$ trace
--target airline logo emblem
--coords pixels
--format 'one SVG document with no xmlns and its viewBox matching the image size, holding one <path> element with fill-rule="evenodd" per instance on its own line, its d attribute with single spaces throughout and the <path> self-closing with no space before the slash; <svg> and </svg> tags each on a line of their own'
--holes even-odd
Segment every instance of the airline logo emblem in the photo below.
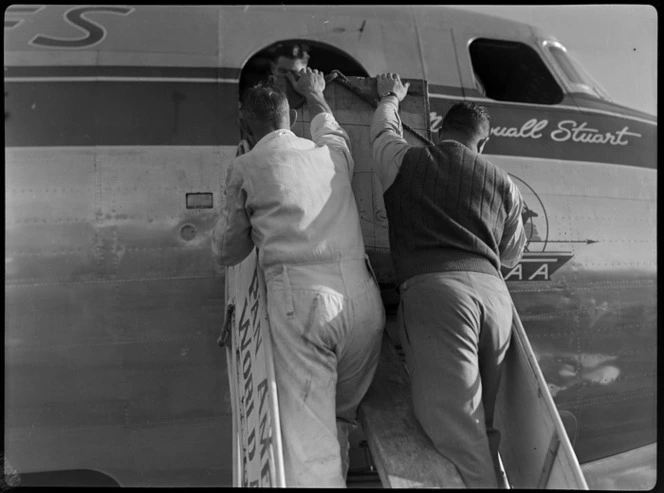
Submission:
<svg viewBox="0 0 664 493">
<path fill-rule="evenodd" d="M 522 217 L 527 239 L 524 255 L 517 265 L 512 268 L 502 268 L 503 277 L 507 281 L 550 281 L 552 275 L 569 261 L 574 255 L 572 251 L 560 250 L 556 248 L 558 244 L 580 243 L 587 244 L 597 243 L 593 240 L 558 240 L 549 238 L 549 220 L 543 203 L 535 191 L 523 180 L 511 174 L 524 199 L 525 205 Z"/>
</svg>

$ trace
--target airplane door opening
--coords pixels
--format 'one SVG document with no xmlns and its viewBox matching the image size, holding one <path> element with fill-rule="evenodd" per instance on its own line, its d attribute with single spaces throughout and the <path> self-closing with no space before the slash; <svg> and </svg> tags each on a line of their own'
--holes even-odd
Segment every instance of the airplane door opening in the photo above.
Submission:
<svg viewBox="0 0 664 493">
<path fill-rule="evenodd" d="M 242 69 L 239 85 L 239 92 L 240 100 L 246 90 L 259 82 L 267 80 L 271 74 L 271 63 L 277 51 L 285 45 L 297 44 L 305 48 L 309 54 L 308 67 L 322 71 L 326 75 L 335 69 L 347 76 L 369 77 L 368 72 L 355 60 L 349 55 L 335 47 L 324 43 L 302 39 L 286 39 L 272 44 L 254 54 L 246 63 Z"/>
</svg>

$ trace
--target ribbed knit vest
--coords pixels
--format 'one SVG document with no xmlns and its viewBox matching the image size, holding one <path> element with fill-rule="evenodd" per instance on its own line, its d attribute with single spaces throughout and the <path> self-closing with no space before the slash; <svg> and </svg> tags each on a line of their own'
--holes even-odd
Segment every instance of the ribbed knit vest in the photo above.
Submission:
<svg viewBox="0 0 664 493">
<path fill-rule="evenodd" d="M 512 206 L 507 173 L 467 147 L 455 141 L 446 141 L 436 146 L 419 148 L 414 147 L 408 150 L 395 180 L 384 194 L 384 198 L 389 226 L 389 239 L 392 259 L 399 284 L 416 274 L 462 270 L 488 273 L 498 276 L 500 267 L 499 247 L 507 214 Z"/>
</svg>

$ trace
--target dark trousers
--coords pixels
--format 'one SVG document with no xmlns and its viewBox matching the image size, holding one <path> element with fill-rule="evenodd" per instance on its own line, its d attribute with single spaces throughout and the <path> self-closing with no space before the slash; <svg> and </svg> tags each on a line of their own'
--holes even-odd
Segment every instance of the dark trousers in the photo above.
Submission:
<svg viewBox="0 0 664 493">
<path fill-rule="evenodd" d="M 413 404 L 416 416 L 439 452 L 454 463 L 467 486 L 471 488 L 498 488 L 498 448 L 501 433 L 493 427 L 494 410 L 504 357 L 510 342 L 512 315 L 510 296 L 503 280 L 495 276 L 483 273 L 455 271 L 418 275 L 407 280 L 400 286 L 401 298 L 399 313 L 400 336 L 411 380 Z"/>
</svg>

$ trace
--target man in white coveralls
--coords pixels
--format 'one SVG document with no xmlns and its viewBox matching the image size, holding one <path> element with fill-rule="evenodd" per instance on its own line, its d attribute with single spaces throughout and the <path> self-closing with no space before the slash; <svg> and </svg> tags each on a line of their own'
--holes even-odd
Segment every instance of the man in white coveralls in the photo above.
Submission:
<svg viewBox="0 0 664 493">
<path fill-rule="evenodd" d="M 379 290 L 366 257 L 357 207 L 351 186 L 354 164 L 351 154 L 349 137 L 336 121 L 323 95 L 325 81 L 322 73 L 308 68 L 302 70 L 297 81 L 291 73 L 286 74 L 296 91 L 305 97 L 311 116 L 311 140 L 297 137 L 290 129 L 297 113 L 290 109 L 285 95 L 274 86 L 260 84 L 244 93 L 240 114 L 240 125 L 251 147 L 250 151 L 235 158 L 228 170 L 226 185 L 226 202 L 214 230 L 212 248 L 219 265 L 237 265 L 257 246 L 259 264 L 266 278 L 268 315 L 271 328 L 283 447 L 286 482 L 288 486 L 319 486 L 344 487 L 348 464 L 348 432 L 355 424 L 357 409 L 371 382 L 377 365 L 385 317 Z"/>
</svg>

